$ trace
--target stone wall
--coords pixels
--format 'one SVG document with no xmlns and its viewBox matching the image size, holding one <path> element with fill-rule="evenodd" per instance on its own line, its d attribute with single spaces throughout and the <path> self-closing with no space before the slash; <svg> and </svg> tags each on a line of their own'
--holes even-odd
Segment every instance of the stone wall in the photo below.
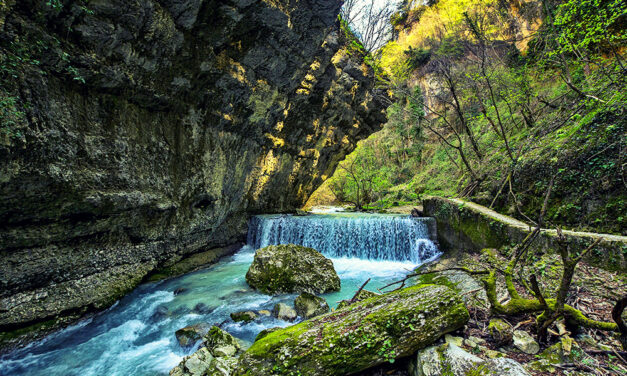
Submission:
<svg viewBox="0 0 627 376">
<path fill-rule="evenodd" d="M 58 2 L 25 0 L 4 2 L 0 8 L 0 40 L 2 119 L 0 134 L 0 331 L 5 339 L 30 328 L 53 327 L 109 305 L 153 272 L 186 256 L 243 240 L 249 213 L 288 211 L 300 206 L 359 141 L 378 129 L 385 120 L 385 110 L 374 88 L 373 70 L 343 48 L 348 43 L 336 24 L 340 0 L 66 0 Z"/>
</svg>

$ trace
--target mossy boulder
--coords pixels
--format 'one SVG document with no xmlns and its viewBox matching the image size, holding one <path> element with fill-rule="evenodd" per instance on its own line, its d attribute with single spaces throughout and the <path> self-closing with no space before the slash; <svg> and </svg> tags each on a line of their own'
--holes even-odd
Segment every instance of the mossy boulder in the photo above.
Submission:
<svg viewBox="0 0 627 376">
<path fill-rule="evenodd" d="M 204 335 L 209 331 L 211 325 L 206 323 L 199 323 L 182 328 L 176 331 L 175 335 L 180 345 L 185 348 L 194 345 L 197 341 L 201 340 Z"/>
<path fill-rule="evenodd" d="M 263 293 L 270 294 L 305 292 L 316 294 L 340 290 L 340 280 L 331 261 L 314 249 L 297 245 L 289 244 L 287 245 L 274 245 L 257 250 L 252 263 L 246 275 L 246 280 L 249 285 Z"/>
<path fill-rule="evenodd" d="M 459 329 L 468 321 L 469 315 L 459 295 L 446 286 L 427 285 L 411 287 L 375 297 L 303 322 L 293 326 L 271 332 L 260 338 L 241 356 L 234 375 L 270 375 L 274 374 L 325 375 L 341 375 L 355 373 L 397 358 L 408 356 L 429 345 L 446 333 Z"/>
<path fill-rule="evenodd" d="M 242 311 L 240 312 L 234 312 L 230 314 L 231 319 L 236 322 L 242 322 L 240 321 L 248 322 L 253 321 L 257 318 L 257 314 L 255 312 L 249 311 Z"/>
<path fill-rule="evenodd" d="M 304 292 L 295 299 L 294 302 L 295 309 L 298 315 L 299 316 L 305 319 L 307 319 L 327 313 L 330 309 L 328 304 L 325 299 L 306 292 Z"/>
<path fill-rule="evenodd" d="M 501 319 L 495 318 L 490 320 L 488 327 L 488 331 L 494 342 L 499 346 L 507 345 L 512 342 L 513 336 L 513 329 L 511 325 L 507 323 Z"/>
</svg>

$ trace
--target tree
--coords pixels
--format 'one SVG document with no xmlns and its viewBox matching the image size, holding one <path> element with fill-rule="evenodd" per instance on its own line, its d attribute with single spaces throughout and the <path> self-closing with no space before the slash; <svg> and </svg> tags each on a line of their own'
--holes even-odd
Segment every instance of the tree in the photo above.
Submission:
<svg viewBox="0 0 627 376">
<path fill-rule="evenodd" d="M 341 18 L 346 21 L 350 28 L 360 41 L 368 53 L 374 54 L 390 40 L 392 36 L 392 26 L 389 21 L 398 8 L 397 1 L 364 0 L 346 0 L 341 10 Z"/>
</svg>

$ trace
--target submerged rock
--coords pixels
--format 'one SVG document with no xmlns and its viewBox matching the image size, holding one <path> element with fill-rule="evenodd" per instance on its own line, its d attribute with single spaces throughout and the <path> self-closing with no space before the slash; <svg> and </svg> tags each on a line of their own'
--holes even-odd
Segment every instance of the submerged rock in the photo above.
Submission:
<svg viewBox="0 0 627 376">
<path fill-rule="evenodd" d="M 254 312 L 250 311 L 242 311 L 240 312 L 235 312 L 230 314 L 231 319 L 236 322 L 240 322 L 242 321 L 247 322 L 254 321 L 257 317 L 257 316 Z"/>
<path fill-rule="evenodd" d="M 195 313 L 202 314 L 208 314 L 212 312 L 213 312 L 214 309 L 211 308 L 204 303 L 199 303 L 195 305 L 193 310 Z"/>
<path fill-rule="evenodd" d="M 204 323 L 199 323 L 182 328 L 176 331 L 175 335 L 179 343 L 183 347 L 189 347 L 194 345 L 197 341 L 201 340 L 204 335 L 209 331 L 211 325 Z"/>
<path fill-rule="evenodd" d="M 340 290 L 340 280 L 333 266 L 332 262 L 314 249 L 297 245 L 289 244 L 287 245 L 274 245 L 257 250 L 252 263 L 246 275 L 246 281 L 252 287 L 266 294 L 303 292 L 308 292 L 314 294 Z"/>
<path fill-rule="evenodd" d="M 428 285 L 412 287 L 376 297 L 268 334 L 258 339 L 241 357 L 234 375 L 267 375 L 272 373 L 310 375 L 340 375 L 349 374 L 373 367 L 396 358 L 405 357 L 430 344 L 444 334 L 462 327 L 469 320 L 469 314 L 457 293 L 445 286 Z"/>
<path fill-rule="evenodd" d="M 274 306 L 272 314 L 275 318 L 286 321 L 293 321 L 296 319 L 297 315 L 296 311 L 292 308 L 286 304 L 282 303 L 279 303 Z"/>
<path fill-rule="evenodd" d="M 330 309 L 328 304 L 325 299 L 306 292 L 304 292 L 295 299 L 294 302 L 295 309 L 297 314 L 303 318 L 307 319 L 327 313 Z"/>
<path fill-rule="evenodd" d="M 200 376 L 204 375 L 221 376 L 230 376 L 237 362 L 237 358 L 235 357 L 240 350 L 240 346 L 237 340 L 233 336 L 217 327 L 213 325 L 204 338 L 204 346 L 193 354 L 184 358 L 178 365 L 170 371 L 170 376 Z"/>
</svg>

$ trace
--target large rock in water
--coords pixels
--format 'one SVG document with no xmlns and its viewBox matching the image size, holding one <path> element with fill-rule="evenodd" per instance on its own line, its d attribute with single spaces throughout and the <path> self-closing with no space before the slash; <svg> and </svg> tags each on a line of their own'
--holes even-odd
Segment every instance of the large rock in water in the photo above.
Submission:
<svg viewBox="0 0 627 376">
<path fill-rule="evenodd" d="M 385 106 L 374 88 L 374 73 L 358 54 L 347 54 L 348 41 L 337 26 L 340 0 L 212 0 L 138 0 L 58 1 L 54 7 L 44 0 L 0 1 L 0 56 L 16 63 L 2 77 L 0 96 L 13 123 L 0 126 L 0 150 L 0 331 L 48 326 L 109 305 L 151 273 L 180 259 L 213 248 L 220 248 L 244 239 L 248 212 L 284 212 L 299 207 L 359 142 L 385 123 Z"/>
<path fill-rule="evenodd" d="M 412 287 L 369 299 L 350 306 L 303 322 L 294 326 L 274 331 L 259 338 L 241 357 L 234 375 L 267 375 L 277 373 L 281 374 L 320 375 L 346 375 L 366 369 L 396 358 L 408 356 L 429 345 L 444 334 L 462 327 L 469 320 L 469 315 L 459 295 L 446 286 L 427 285 Z"/>
<path fill-rule="evenodd" d="M 289 244 L 287 245 L 274 245 L 257 250 L 252 263 L 246 275 L 246 281 L 252 287 L 266 294 L 304 292 L 315 294 L 340 290 L 340 280 L 335 270 L 332 262 L 314 249 L 297 245 Z"/>
</svg>

